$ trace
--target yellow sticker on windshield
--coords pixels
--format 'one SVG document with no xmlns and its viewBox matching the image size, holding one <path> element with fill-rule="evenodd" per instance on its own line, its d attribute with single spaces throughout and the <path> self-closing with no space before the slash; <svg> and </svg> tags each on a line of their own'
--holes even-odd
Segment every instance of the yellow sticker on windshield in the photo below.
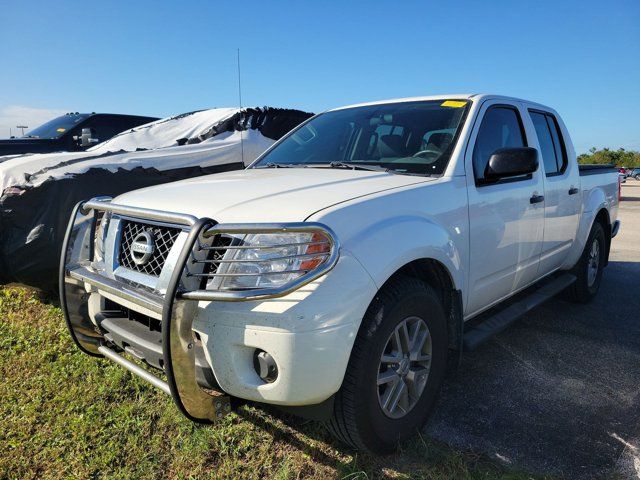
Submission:
<svg viewBox="0 0 640 480">
<path fill-rule="evenodd" d="M 446 100 L 440 106 L 445 107 L 459 108 L 465 106 L 467 102 L 465 101 Z"/>
<path fill-rule="evenodd" d="M 57 130 L 55 130 L 59 133 L 62 133 L 66 131 L 66 129 L 64 128 L 57 128 Z"/>
</svg>

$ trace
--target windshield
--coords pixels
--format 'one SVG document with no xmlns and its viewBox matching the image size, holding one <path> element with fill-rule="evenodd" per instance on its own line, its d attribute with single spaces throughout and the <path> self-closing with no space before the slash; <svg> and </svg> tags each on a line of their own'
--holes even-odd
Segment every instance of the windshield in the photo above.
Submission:
<svg viewBox="0 0 640 480">
<path fill-rule="evenodd" d="M 357 107 L 332 111 L 319 115 L 297 129 L 252 166 L 258 168 L 281 166 L 321 166 L 360 167 L 371 166 L 400 173 L 434 175 L 442 174 L 446 167 L 470 102 L 456 100 L 407 102 Z"/>
<path fill-rule="evenodd" d="M 58 117 L 28 132 L 23 138 L 33 138 L 54 139 L 61 136 L 82 121 L 90 116 L 89 114 L 70 114 Z"/>
</svg>

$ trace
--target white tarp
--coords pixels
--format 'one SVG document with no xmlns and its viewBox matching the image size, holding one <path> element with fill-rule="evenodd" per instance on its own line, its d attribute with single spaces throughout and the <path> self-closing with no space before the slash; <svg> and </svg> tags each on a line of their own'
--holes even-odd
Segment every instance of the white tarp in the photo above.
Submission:
<svg viewBox="0 0 640 480">
<path fill-rule="evenodd" d="M 14 186 L 25 187 L 33 185 L 30 176 L 36 173 L 45 171 L 57 165 L 62 166 L 56 170 L 61 174 L 66 175 L 76 173 L 74 165 L 77 160 L 103 156 L 112 152 L 159 149 L 178 145 L 178 140 L 195 138 L 207 132 L 213 126 L 239 112 L 239 108 L 217 108 L 174 116 L 152 122 L 121 133 L 106 141 L 86 151 L 78 152 L 62 152 L 13 156 L 0 163 L 0 192 L 4 192 L 5 188 Z M 95 163 L 97 168 L 107 164 L 110 160 L 105 159 Z M 84 168 L 90 168 L 86 162 L 82 161 Z M 40 176 L 39 183 L 44 180 Z M 69 166 L 65 170 L 64 165 Z"/>
<path fill-rule="evenodd" d="M 153 150 L 129 152 L 95 158 L 91 158 L 68 165 L 63 165 L 34 172 L 22 187 L 36 187 L 49 180 L 55 180 L 77 175 L 85 172 L 92 168 L 97 168 L 115 172 L 120 169 L 131 170 L 138 167 L 151 167 L 162 171 L 194 166 L 207 167 L 239 162 L 242 158 L 245 167 L 249 164 L 276 141 L 264 136 L 257 130 L 242 131 L 226 132 L 206 140 L 201 143 Z"/>
<path fill-rule="evenodd" d="M 85 152 L 26 155 L 7 160 L 0 164 L 0 283 L 18 282 L 48 290 L 55 290 L 62 243 L 71 212 L 77 203 L 98 196 L 116 196 L 132 190 L 174 181 L 243 168 L 250 163 L 279 138 L 312 115 L 298 110 L 266 108 L 215 109 L 181 115 L 135 128 Z"/>
</svg>

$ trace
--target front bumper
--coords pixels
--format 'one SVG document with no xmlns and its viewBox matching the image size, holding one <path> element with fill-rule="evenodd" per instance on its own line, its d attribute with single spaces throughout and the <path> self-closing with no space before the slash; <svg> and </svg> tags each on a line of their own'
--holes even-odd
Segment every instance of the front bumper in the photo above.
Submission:
<svg viewBox="0 0 640 480">
<path fill-rule="evenodd" d="M 188 261 L 193 258 L 195 245 L 213 231 L 227 231 L 231 226 L 218 225 L 212 220 L 116 205 L 96 200 L 76 206 L 65 239 L 60 271 L 61 304 L 72 336 L 79 348 L 90 355 L 107 357 L 170 394 L 181 411 L 192 420 L 206 422 L 214 420 L 229 411 L 229 394 L 243 398 L 281 405 L 308 405 L 323 401 L 339 388 L 358 326 L 369 300 L 375 292 L 375 285 L 357 262 L 347 255 L 338 262 L 338 246 L 334 245 L 331 262 L 317 276 L 305 278 L 296 285 L 275 291 L 218 292 L 203 290 L 186 275 Z M 178 254 L 173 256 L 170 279 L 162 291 L 151 291 L 105 273 L 94 259 L 94 241 L 98 212 L 181 225 L 188 232 Z M 142 341 L 132 347 L 124 334 L 118 334 L 113 325 L 125 319 L 105 319 L 100 307 L 105 300 L 160 321 L 161 339 L 144 349 Z M 265 384 L 250 367 L 250 357 L 256 348 L 267 350 L 276 358 L 280 373 L 277 382 Z M 122 349 L 165 371 L 166 382 L 118 354 Z M 354 280 L 347 289 L 319 277 L 335 267 Z M 297 304 L 286 312 L 273 310 L 273 303 L 293 301 Z M 216 378 L 204 382 L 209 388 L 203 389 L 202 371 L 209 367 Z M 312 301 L 299 302 L 299 297 L 307 289 L 315 290 Z M 314 369 L 322 360 L 322 372 L 315 376 Z M 271 312 L 260 312 L 260 305 L 270 305 Z M 283 228 L 263 225 L 263 229 Z M 301 224 L 299 228 L 309 228 L 309 224 Z M 108 331 L 100 326 L 110 324 Z M 154 353 L 156 361 L 148 361 Z"/>
</svg>

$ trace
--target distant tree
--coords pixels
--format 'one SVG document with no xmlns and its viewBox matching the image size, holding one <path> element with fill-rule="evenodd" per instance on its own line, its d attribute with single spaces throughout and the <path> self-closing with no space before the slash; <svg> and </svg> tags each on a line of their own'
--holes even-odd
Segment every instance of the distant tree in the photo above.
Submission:
<svg viewBox="0 0 640 480">
<path fill-rule="evenodd" d="M 582 164 L 612 164 L 618 167 L 631 167 L 635 168 L 640 167 L 640 152 L 621 148 L 617 150 L 612 150 L 608 148 L 604 148 L 599 150 L 595 147 L 592 147 L 589 151 L 589 153 L 578 155 L 578 162 Z"/>
</svg>

